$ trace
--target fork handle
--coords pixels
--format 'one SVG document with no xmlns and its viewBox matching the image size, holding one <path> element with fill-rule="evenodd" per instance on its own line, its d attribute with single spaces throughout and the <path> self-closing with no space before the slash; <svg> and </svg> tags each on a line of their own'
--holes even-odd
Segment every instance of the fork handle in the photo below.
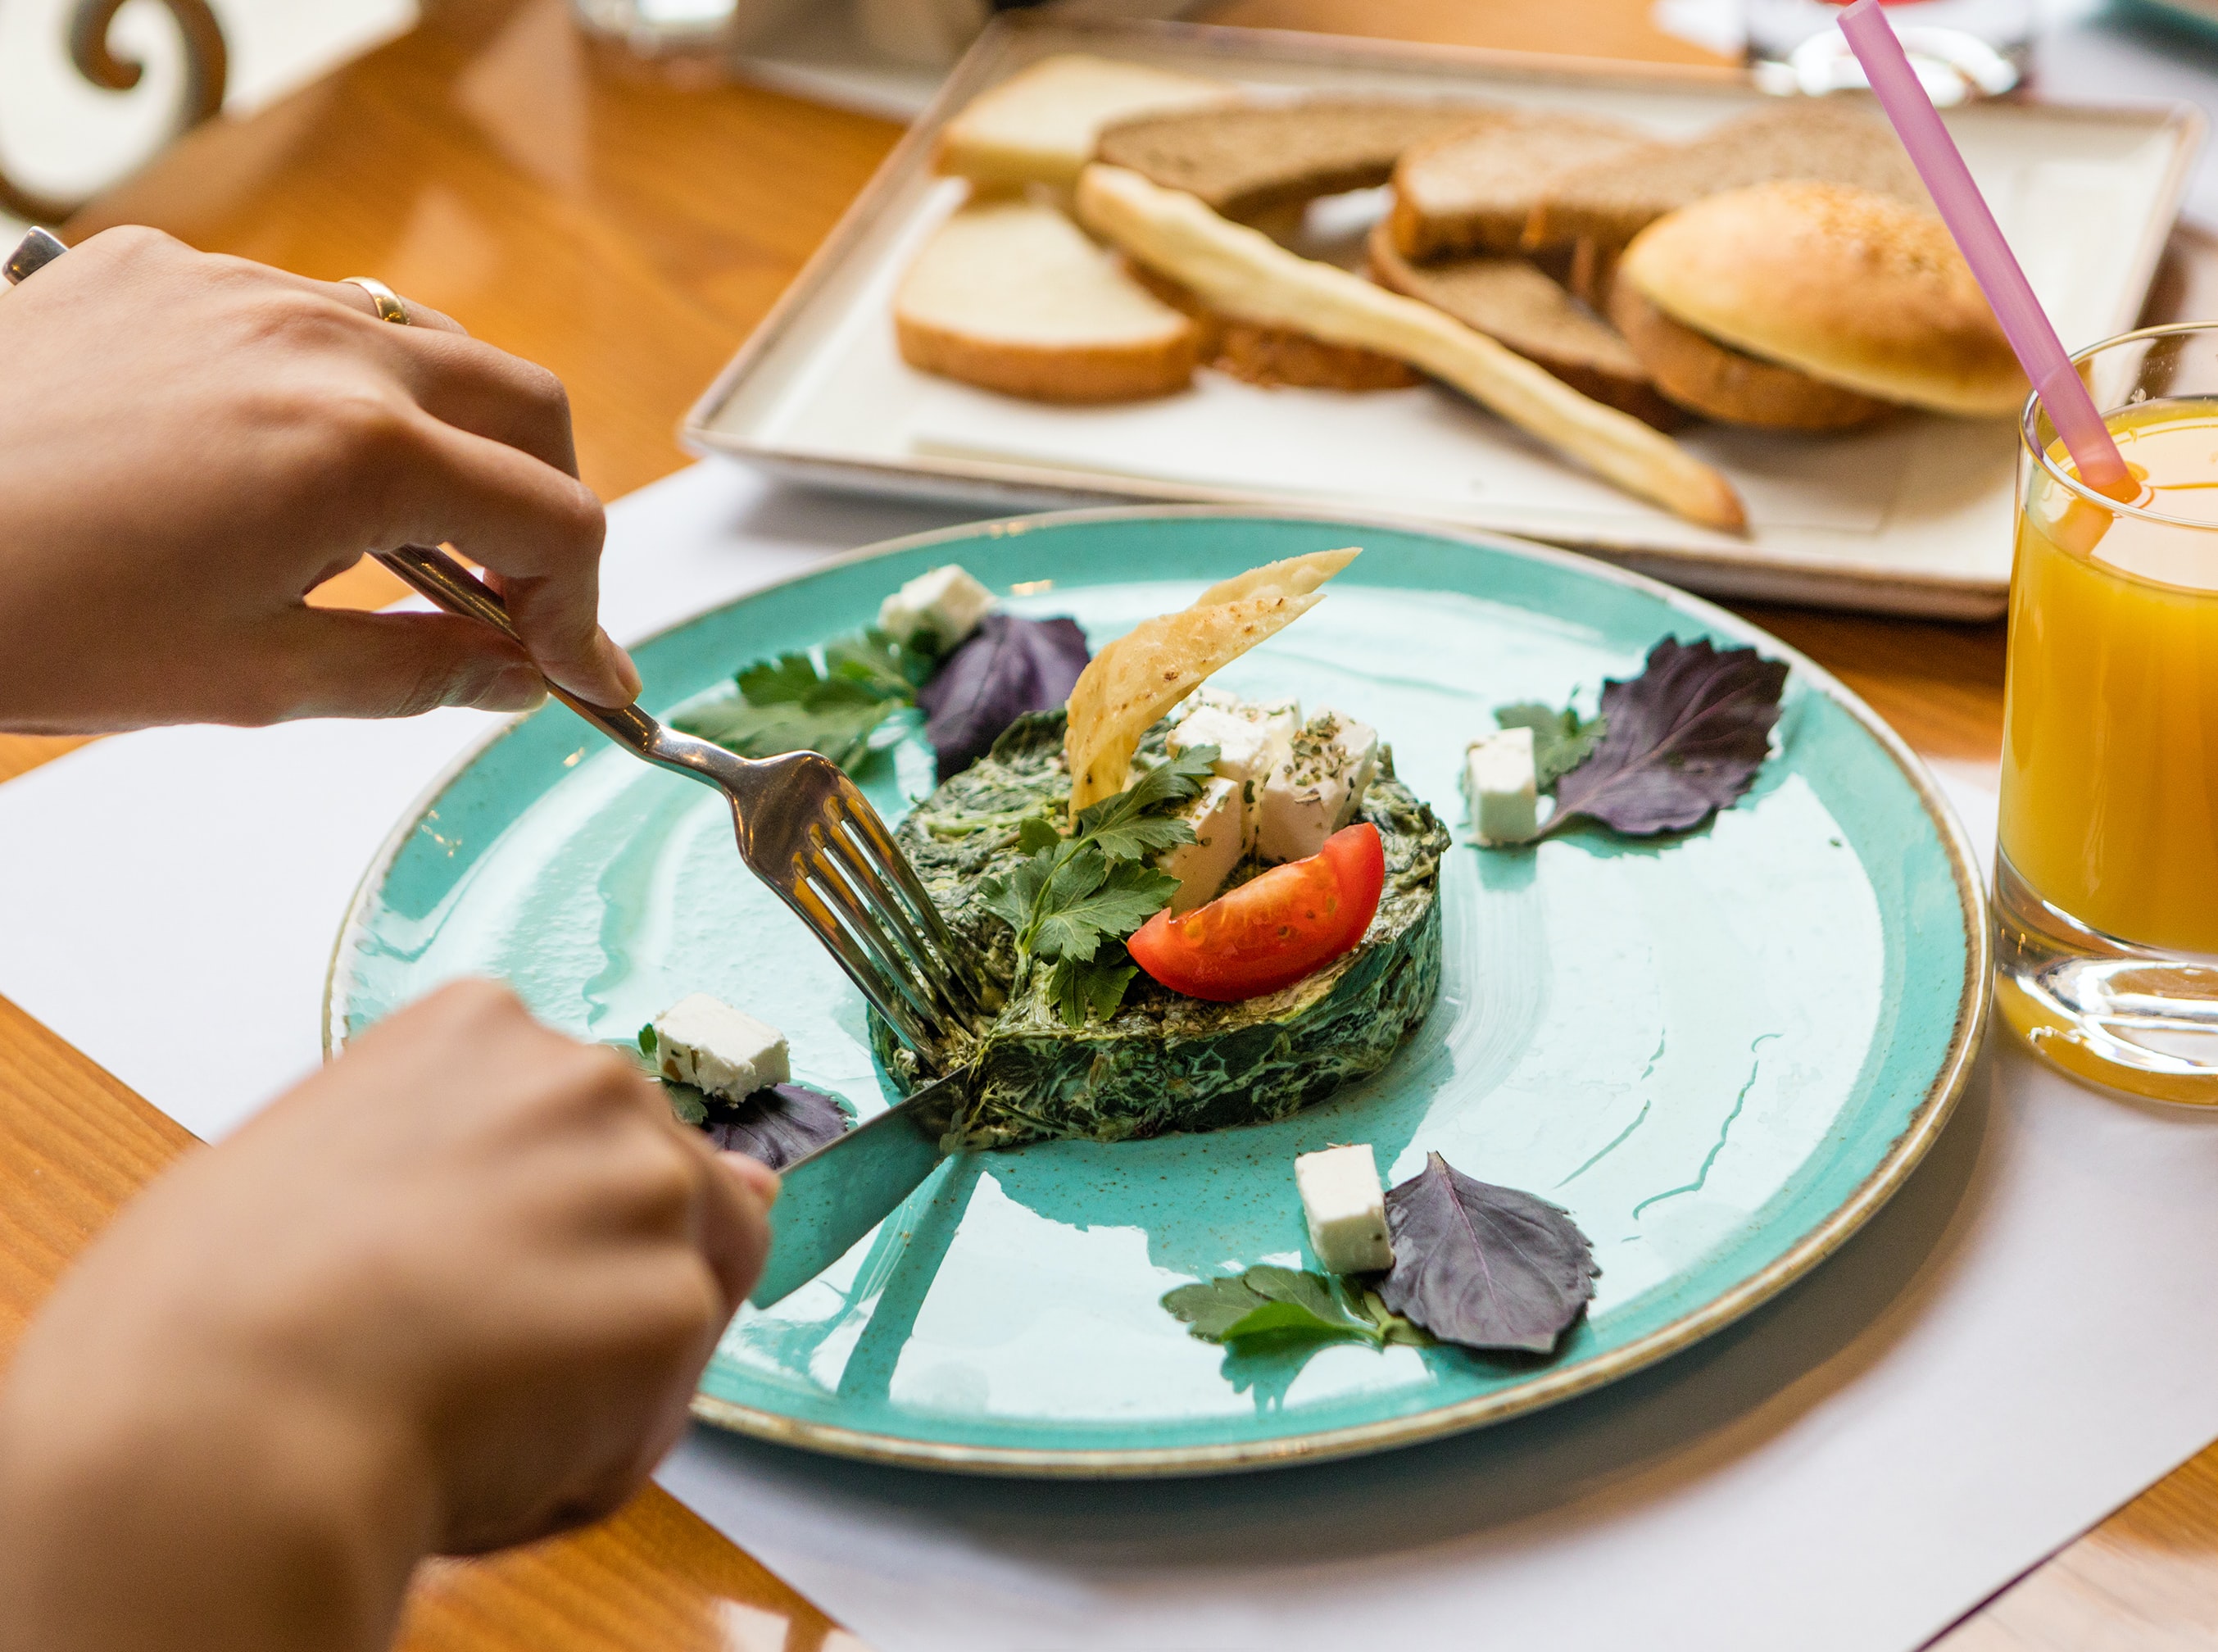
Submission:
<svg viewBox="0 0 2218 1652">
<path fill-rule="evenodd" d="M 434 548 L 406 544 L 394 550 L 373 553 L 377 560 L 414 590 L 443 611 L 484 623 L 520 644 L 522 640 L 502 598 L 449 554 Z M 549 680 L 547 686 L 553 696 L 616 740 L 644 755 L 650 755 L 663 729 L 635 705 L 606 707 L 585 700 Z"/>
</svg>

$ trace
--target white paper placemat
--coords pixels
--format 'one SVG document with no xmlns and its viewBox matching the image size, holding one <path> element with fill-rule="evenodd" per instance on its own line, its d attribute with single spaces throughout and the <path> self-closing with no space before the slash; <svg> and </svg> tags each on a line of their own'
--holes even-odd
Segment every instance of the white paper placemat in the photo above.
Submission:
<svg viewBox="0 0 2218 1652">
<path fill-rule="evenodd" d="M 1911 1647 L 2218 1434 L 2218 1121 L 2079 1089 L 2005 1046 L 1911 1186 L 1840 1256 L 1743 1326 L 1602 1394 L 1484 1434 L 1357 1463 L 1219 1481 L 1106 1487 L 986 1481 L 863 1469 L 697 1431 L 661 1470 L 665 1484 L 883 1651 L 1065 1648 L 1299 1652 L 1394 1639 L 1440 1644 L 1895 1651 Z M 268 731 L 163 730 L 103 742 L 0 787 L 0 990 L 201 1134 L 217 1135 L 319 1058 L 316 1009 L 332 935 L 359 873 L 393 819 L 485 717 L 443 712 L 397 726 L 319 723 Z M 630 638 L 842 548 L 943 522 L 921 510 L 770 490 L 737 468 L 712 463 L 635 495 L 612 510 L 606 618 Z M 1992 835 L 1992 777 L 1973 770 L 1945 776 L 1978 837 Z"/>
</svg>

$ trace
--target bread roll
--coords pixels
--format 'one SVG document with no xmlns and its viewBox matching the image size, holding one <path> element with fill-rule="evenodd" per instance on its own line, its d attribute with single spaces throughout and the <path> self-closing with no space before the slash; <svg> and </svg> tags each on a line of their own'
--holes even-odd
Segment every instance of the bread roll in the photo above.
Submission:
<svg viewBox="0 0 2218 1652">
<path fill-rule="evenodd" d="M 1812 432 L 1841 430 L 1864 424 L 1893 410 L 1892 405 L 1733 349 L 1667 317 L 1628 281 L 1614 283 L 1608 306 L 1611 318 L 1663 395 L 1681 408 L 1724 423 Z"/>
<path fill-rule="evenodd" d="M 1941 220 L 1887 196 L 1841 184 L 1784 180 L 1730 190 L 1675 211 L 1649 226 L 1627 247 L 1615 273 L 1619 287 L 1630 286 L 1664 316 L 1743 352 L 1878 400 L 1965 416 L 1997 417 L 2014 414 L 2028 393 L 2026 382 L 1999 326 Z"/>
</svg>

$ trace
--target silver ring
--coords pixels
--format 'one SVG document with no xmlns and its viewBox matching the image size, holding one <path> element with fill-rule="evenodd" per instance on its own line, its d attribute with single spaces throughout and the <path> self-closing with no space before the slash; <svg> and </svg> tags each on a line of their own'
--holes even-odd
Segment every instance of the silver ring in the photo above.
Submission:
<svg viewBox="0 0 2218 1652">
<path fill-rule="evenodd" d="M 342 278 L 343 284 L 354 284 L 372 298 L 379 320 L 404 326 L 410 325 L 410 319 L 406 303 L 389 286 L 373 277 L 356 276 Z"/>
<path fill-rule="evenodd" d="M 34 227 L 24 237 L 0 270 L 9 285 L 15 285 L 60 256 L 66 249 L 63 243 L 44 228 Z"/>
</svg>

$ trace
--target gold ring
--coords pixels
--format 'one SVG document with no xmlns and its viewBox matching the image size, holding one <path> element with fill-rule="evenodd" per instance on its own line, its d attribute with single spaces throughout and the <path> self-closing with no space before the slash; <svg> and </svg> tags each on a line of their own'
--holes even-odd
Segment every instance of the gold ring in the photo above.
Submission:
<svg viewBox="0 0 2218 1652">
<path fill-rule="evenodd" d="M 372 298 L 379 320 L 404 326 L 410 325 L 410 319 L 406 303 L 391 288 L 375 278 L 358 276 L 343 278 L 342 284 L 354 284 Z"/>
</svg>

